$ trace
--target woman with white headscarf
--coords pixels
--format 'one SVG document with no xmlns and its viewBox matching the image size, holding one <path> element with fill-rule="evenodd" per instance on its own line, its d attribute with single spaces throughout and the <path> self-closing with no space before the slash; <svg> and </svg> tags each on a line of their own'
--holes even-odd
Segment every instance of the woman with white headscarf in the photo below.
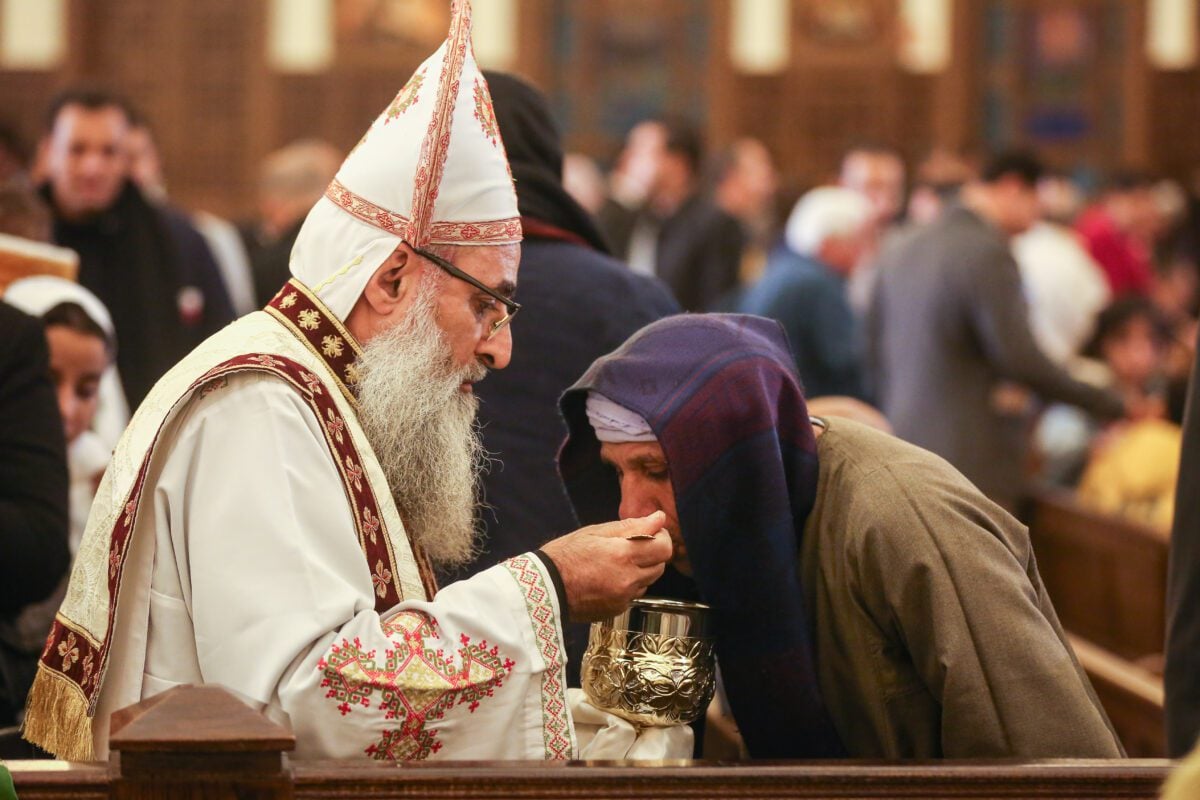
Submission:
<svg viewBox="0 0 1200 800">
<path fill-rule="evenodd" d="M 5 291 L 4 300 L 22 311 L 43 319 L 50 352 L 50 364 L 67 443 L 70 480 L 70 548 L 73 555 L 77 550 L 99 479 L 108 463 L 113 445 L 128 418 L 128 411 L 113 364 L 115 353 L 115 331 L 108 311 L 95 295 L 78 284 L 58 277 L 38 276 L 15 281 Z M 43 638 L 46 632 L 43 628 L 38 635 Z"/>
</svg>

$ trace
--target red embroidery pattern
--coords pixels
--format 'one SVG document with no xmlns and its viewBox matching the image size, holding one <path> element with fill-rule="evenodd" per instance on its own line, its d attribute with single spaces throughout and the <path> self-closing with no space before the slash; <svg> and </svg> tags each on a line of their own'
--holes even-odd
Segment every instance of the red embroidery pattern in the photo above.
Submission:
<svg viewBox="0 0 1200 800">
<path fill-rule="evenodd" d="M 542 676 L 542 703 L 545 758 L 549 760 L 566 760 L 573 757 L 563 678 L 563 656 L 551 598 L 552 590 L 547 586 L 540 568 L 532 563 L 532 557 L 523 555 L 502 562 L 524 593 L 528 614 L 534 629 L 540 652 L 546 663 Z"/>
<path fill-rule="evenodd" d="M 522 239 L 522 226 L 519 216 L 495 221 L 458 223 L 454 222 L 435 222 L 430 226 L 429 241 L 436 244 L 502 244 L 519 243 Z M 354 193 L 335 179 L 326 190 L 325 197 L 347 212 L 359 219 L 407 241 L 411 241 L 409 236 L 410 224 L 408 218 L 385 209 Z"/>
<path fill-rule="evenodd" d="M 327 689 L 326 698 L 335 701 L 342 717 L 360 708 L 383 710 L 385 720 L 398 720 L 398 726 L 384 731 L 382 737 L 363 751 L 376 760 L 404 761 L 421 760 L 442 749 L 437 729 L 426 726 L 441 719 L 452 707 L 465 705 L 472 714 L 486 698 L 492 697 L 514 667 L 515 661 L 500 655 L 498 646 L 489 647 L 486 639 L 474 644 L 465 634 L 460 637 L 461 646 L 451 655 L 429 646 L 429 640 L 437 641 L 439 633 L 435 620 L 421 612 L 404 610 L 382 625 L 392 647 L 385 650 L 381 661 L 376 650 L 365 650 L 360 639 L 343 640 L 316 664 L 323 675 L 321 686 Z"/>
<path fill-rule="evenodd" d="M 471 6 L 469 0 L 456 0 L 452 5 L 451 26 L 442 65 L 432 117 L 422 143 L 417 169 L 414 178 L 411 218 L 407 240 L 415 246 L 422 247 L 432 241 L 433 210 L 438 196 L 450 142 L 452 120 L 460 89 L 460 79 L 470 41 L 471 27 Z"/>
<path fill-rule="evenodd" d="M 384 125 L 403 114 L 415 103 L 419 100 L 419 92 L 424 82 L 426 70 L 423 68 L 412 75 L 391 103 L 386 111 Z"/>
<path fill-rule="evenodd" d="M 490 94 L 486 85 L 476 78 L 474 82 L 474 98 L 475 106 L 474 117 L 479 122 L 485 137 L 489 139 L 495 147 L 499 141 L 499 128 Z"/>
<path fill-rule="evenodd" d="M 387 535 L 378 535 L 383 526 L 376 499 L 368 482 L 360 480 L 358 489 L 353 487 L 342 464 L 359 462 L 358 454 L 350 437 L 343 435 L 341 427 L 331 430 L 326 421 L 339 418 L 331 396 L 309 381 L 315 376 L 296 362 L 267 354 L 248 354 L 231 359 L 215 367 L 194 382 L 181 400 L 212 382 L 224 380 L 233 373 L 250 370 L 268 371 L 287 381 L 304 397 L 321 423 L 332 456 L 339 465 L 348 499 L 354 512 L 356 530 L 368 564 L 372 566 L 372 578 L 376 593 L 376 610 L 382 613 L 402 601 L 397 583 L 394 558 Z M 68 622 L 60 615 L 54 620 L 40 658 L 40 669 L 48 670 L 78 687 L 86 699 L 89 716 L 94 714 L 100 686 L 108 664 L 109 647 L 130 538 L 138 517 L 142 492 L 157 438 L 156 434 L 136 477 L 125 505 L 110 536 L 108 589 L 109 611 L 104 641 L 96 642 L 85 630 Z M 368 509 L 374 528 L 364 523 L 364 512 Z"/>
</svg>

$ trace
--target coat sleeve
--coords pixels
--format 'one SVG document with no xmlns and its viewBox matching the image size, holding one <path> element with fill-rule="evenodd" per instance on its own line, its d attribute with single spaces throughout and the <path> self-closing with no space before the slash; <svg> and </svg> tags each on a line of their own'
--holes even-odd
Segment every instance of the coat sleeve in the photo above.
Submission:
<svg viewBox="0 0 1200 800">
<path fill-rule="evenodd" d="M 989 503 L 956 474 L 921 463 L 905 463 L 881 468 L 873 478 L 879 489 L 870 499 L 860 499 L 853 527 L 861 532 L 852 551 L 852 572 L 859 598 L 885 636 L 907 653 L 923 685 L 941 708 L 941 744 L 944 757 L 1111 758 L 1123 753 L 1086 678 L 1070 650 L 1041 583 L 1024 528 L 996 506 Z"/>
<path fill-rule="evenodd" d="M 291 722 L 301 757 L 413 760 L 436 756 L 455 758 L 568 758 L 574 750 L 565 697 L 559 603 L 549 574 L 535 555 L 520 556 L 442 590 L 433 601 L 406 601 L 382 614 L 375 612 L 372 576 L 357 539 L 343 488 L 314 416 L 292 388 L 269 376 L 238 376 L 188 409 L 159 484 L 158 512 L 170 526 L 172 551 L 155 557 L 175 562 L 155 566 L 155 592 L 178 595 L 191 621 L 198 669 L 205 683 L 220 683 L 268 706 L 268 712 Z M 179 575 L 178 587 L 160 575 Z"/>
<path fill-rule="evenodd" d="M 1117 418 L 1124 414 L 1123 402 L 1116 395 L 1073 379 L 1044 354 L 1034 339 L 1025 300 L 1022 292 L 1019 269 L 1009 252 L 998 248 L 983 250 L 974 256 L 978 261 L 977 268 L 969 271 L 969 278 L 963 285 L 972 318 L 973 328 L 986 355 L 1001 376 L 1027 386 L 1044 399 L 1077 405 L 1102 418 Z"/>
<path fill-rule="evenodd" d="M 55 588 L 68 568 L 68 478 L 62 422 L 49 373 L 48 349 L 41 323 L 5 305 L 0 311 L 0 326 L 6 335 L 0 338 L 0 515 L 0 611 L 10 612 L 47 597 Z"/>
</svg>

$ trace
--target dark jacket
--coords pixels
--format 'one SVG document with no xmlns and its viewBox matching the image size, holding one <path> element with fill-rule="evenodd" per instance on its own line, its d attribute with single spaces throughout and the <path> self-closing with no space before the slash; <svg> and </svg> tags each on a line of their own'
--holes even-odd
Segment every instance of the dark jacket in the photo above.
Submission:
<svg viewBox="0 0 1200 800">
<path fill-rule="evenodd" d="M 1178 477 L 1174 524 L 1172 532 L 1168 574 L 1166 662 L 1165 666 L 1166 716 L 1168 755 L 1176 758 L 1185 756 L 1194 746 L 1200 734 L 1200 494 L 1197 490 L 1200 485 L 1200 392 L 1196 377 L 1200 367 L 1193 366 L 1183 430 L 1183 447 Z"/>
<path fill-rule="evenodd" d="M 600 213 L 601 224 L 618 257 L 628 260 L 634 229 L 647 222 L 657 228 L 655 272 L 668 286 L 685 311 L 707 311 L 728 304 L 728 299 L 738 287 L 741 259 L 748 239 L 739 222 L 701 194 L 694 194 L 672 216 L 661 220 L 655 219 L 647 209 L 629 209 L 610 199 Z"/>
<path fill-rule="evenodd" d="M 80 256 L 79 282 L 98 296 L 112 314 L 118 343 L 117 364 L 131 409 L 138 405 L 158 378 L 203 340 L 233 319 L 233 310 L 215 262 L 203 238 L 179 212 L 159 209 L 148 202 L 132 183 L 127 183 L 111 208 L 84 222 L 69 222 L 55 212 L 53 232 L 55 243 L 75 250 Z M 53 209 L 55 205 L 49 185 L 42 190 Z"/>
<path fill-rule="evenodd" d="M 739 310 L 743 313 L 770 317 L 781 323 L 788 338 L 807 397 L 843 395 L 866 401 L 865 358 L 860 325 L 847 299 L 845 279 L 820 262 L 797 254 L 783 245 L 772 252 L 764 276 L 742 296 Z"/>
<path fill-rule="evenodd" d="M 1104 419 L 1121 416 L 1124 404 L 1116 395 L 1074 380 L 1043 354 L 1032 337 L 1018 268 L 1001 233 L 965 207 L 956 207 L 882 256 L 868 324 L 868 346 L 877 401 L 899 436 L 947 459 L 988 496 L 1012 509 L 1022 491 L 1025 433 L 1023 416 L 1002 413 L 993 406 L 993 392 L 1002 381 L 1010 381 L 1026 386 L 1044 399 L 1078 405 Z"/>
<path fill-rule="evenodd" d="M 511 364 L 477 385 L 484 446 L 498 461 L 483 479 L 489 507 L 482 514 L 485 530 L 484 549 L 472 564 L 457 573 L 441 576 L 442 582 L 468 576 L 509 557 L 529 551 L 577 527 L 573 511 L 557 476 L 556 453 L 567 431 L 558 414 L 558 398 L 596 358 L 614 348 L 643 325 L 679 310 L 660 282 L 631 273 L 625 265 L 602 252 L 603 241 L 586 214 L 561 188 L 561 157 L 558 134 L 544 99 L 533 88 L 509 75 L 487 73 L 501 132 L 514 174 L 524 226 L 517 299 L 524 307 L 512 325 L 513 351 Z M 589 626 L 565 625 L 571 674 L 577 674 Z"/>
<path fill-rule="evenodd" d="M 63 425 L 49 371 L 48 349 L 41 322 L 5 304 L 0 305 L 0 432 L 0 612 L 11 612 L 49 596 L 66 570 L 69 558 L 67 543 L 68 507 L 68 479 Z"/>
<path fill-rule="evenodd" d="M 0 620 L 13 619 L 22 607 L 44 599 L 55 589 L 68 569 L 68 478 L 63 425 L 49 371 L 48 347 L 40 321 L 0 302 Z M 23 704 L 37 657 L 12 646 L 2 634 L 7 626 L 0 621 L 0 726 L 12 723 Z"/>
<path fill-rule="evenodd" d="M 248 224 L 240 227 L 239 232 L 249 257 L 256 301 L 259 306 L 266 306 L 290 277 L 290 261 L 291 251 L 305 219 L 301 218 L 297 221 L 277 239 L 267 241 L 261 238 L 253 225 Z"/>
</svg>

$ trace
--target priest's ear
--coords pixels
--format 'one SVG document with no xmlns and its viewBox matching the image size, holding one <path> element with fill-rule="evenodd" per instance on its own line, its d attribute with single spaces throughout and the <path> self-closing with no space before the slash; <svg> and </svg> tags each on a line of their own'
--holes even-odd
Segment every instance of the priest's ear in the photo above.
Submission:
<svg viewBox="0 0 1200 800">
<path fill-rule="evenodd" d="M 422 272 L 421 261 L 406 243 L 401 242 L 396 248 L 376 270 L 365 287 L 362 298 L 375 314 L 381 316 L 388 316 L 407 307 Z"/>
<path fill-rule="evenodd" d="M 406 243 L 401 243 L 372 274 L 346 321 L 351 333 L 364 343 L 382 329 L 389 327 L 406 313 L 416 295 L 416 289 L 422 273 L 422 262 Z"/>
</svg>

